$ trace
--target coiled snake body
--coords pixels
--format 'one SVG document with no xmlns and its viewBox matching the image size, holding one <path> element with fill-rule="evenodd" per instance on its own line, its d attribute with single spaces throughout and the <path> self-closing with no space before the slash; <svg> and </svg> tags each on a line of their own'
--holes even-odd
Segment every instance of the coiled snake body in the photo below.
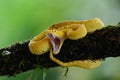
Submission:
<svg viewBox="0 0 120 80">
<path fill-rule="evenodd" d="M 64 43 L 65 40 L 68 39 L 75 40 L 80 39 L 86 36 L 86 35 L 91 33 L 102 28 L 103 28 L 104 24 L 102 22 L 99 18 L 94 18 L 94 19 L 82 21 L 67 21 L 56 24 L 55 24 L 51 26 L 46 30 L 41 33 L 33 38 L 30 42 L 29 45 L 28 45 L 31 52 L 32 53 L 36 55 L 41 55 L 49 51 L 50 51 L 50 55 L 49 56 L 51 60 L 62 66 L 77 66 L 82 68 L 86 68 L 89 69 L 98 67 L 101 63 L 101 60 L 95 60 L 94 62 L 90 60 L 78 60 L 69 62 L 65 62 L 65 63 L 54 57 L 53 54 L 59 54 L 61 48 Z"/>
</svg>

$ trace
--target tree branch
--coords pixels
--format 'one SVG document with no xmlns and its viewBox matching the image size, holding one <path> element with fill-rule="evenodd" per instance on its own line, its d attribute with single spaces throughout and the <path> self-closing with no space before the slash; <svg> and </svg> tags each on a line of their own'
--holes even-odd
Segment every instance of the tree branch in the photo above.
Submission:
<svg viewBox="0 0 120 80">
<path fill-rule="evenodd" d="M 88 59 L 93 60 L 100 59 L 104 59 L 108 57 L 119 57 L 120 55 L 120 24 L 116 26 L 108 26 L 100 30 L 98 30 L 93 33 L 89 34 L 85 37 L 83 39 L 75 40 L 66 40 L 63 45 L 61 51 L 58 55 L 55 55 L 53 56 L 59 59 L 64 62 L 74 61 L 75 60 L 84 60 Z M 29 50 L 28 45 L 29 41 L 24 41 L 26 42 L 20 42 L 10 46 L 6 48 L 0 49 L 0 75 L 9 75 L 9 76 L 23 72 L 36 68 L 36 66 L 40 66 L 40 68 L 48 68 L 60 66 L 50 60 L 49 57 L 49 52 L 45 53 L 45 54 L 37 56 L 32 54 Z"/>
</svg>

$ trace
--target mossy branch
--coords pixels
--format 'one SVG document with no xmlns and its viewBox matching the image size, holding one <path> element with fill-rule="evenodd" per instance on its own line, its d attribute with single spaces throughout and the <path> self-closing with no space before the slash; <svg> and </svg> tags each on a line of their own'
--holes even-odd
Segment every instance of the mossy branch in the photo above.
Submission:
<svg viewBox="0 0 120 80">
<path fill-rule="evenodd" d="M 63 45 L 61 51 L 58 55 L 53 55 L 57 58 L 64 62 L 72 61 L 77 60 L 83 60 L 88 59 L 93 60 L 100 59 L 104 59 L 108 57 L 119 57 L 120 55 L 120 23 L 119 25 L 113 26 L 108 26 L 100 30 L 98 30 L 93 33 L 89 34 L 85 37 L 83 39 L 77 40 L 66 40 Z M 0 49 L 0 75 L 11 75 L 23 72 L 36 68 L 36 66 L 40 66 L 40 68 L 44 67 L 45 68 L 50 68 L 60 66 L 50 60 L 49 57 L 49 52 L 46 53 L 42 55 L 37 56 L 32 54 L 29 50 L 28 45 L 29 41 L 24 41 L 26 42 L 20 42 L 10 46 L 11 47 L 5 47 L 7 48 Z"/>
</svg>

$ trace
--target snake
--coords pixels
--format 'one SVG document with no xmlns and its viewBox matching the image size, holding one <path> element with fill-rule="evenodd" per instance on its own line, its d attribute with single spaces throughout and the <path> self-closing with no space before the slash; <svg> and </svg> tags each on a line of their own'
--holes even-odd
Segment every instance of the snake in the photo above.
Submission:
<svg viewBox="0 0 120 80">
<path fill-rule="evenodd" d="M 30 50 L 32 54 L 36 55 L 40 55 L 44 54 L 49 51 L 50 51 L 49 56 L 50 60 L 51 60 L 59 65 L 64 67 L 75 66 L 87 69 L 92 69 L 97 67 L 101 64 L 102 60 L 98 59 L 100 60 L 91 61 L 93 60 L 77 60 L 69 62 L 63 62 L 53 56 L 54 55 L 60 54 L 58 53 L 60 52 L 62 45 L 63 45 L 65 40 L 67 39 L 76 40 L 84 38 L 87 34 L 90 34 L 97 30 L 99 30 L 103 28 L 104 27 L 104 23 L 98 18 L 92 18 L 94 19 L 79 21 L 72 20 L 70 21 L 65 21 L 55 24 L 51 25 L 50 27 L 39 34 L 32 39 L 30 41 L 28 45 L 29 49 Z"/>
</svg>

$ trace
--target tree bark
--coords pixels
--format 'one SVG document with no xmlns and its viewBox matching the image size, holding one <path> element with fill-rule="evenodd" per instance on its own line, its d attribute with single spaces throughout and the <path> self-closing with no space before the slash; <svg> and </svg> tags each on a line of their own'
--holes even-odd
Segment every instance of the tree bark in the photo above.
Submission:
<svg viewBox="0 0 120 80">
<path fill-rule="evenodd" d="M 103 59 L 103 60 L 108 57 L 119 57 L 120 55 L 120 24 L 119 24 L 115 26 L 108 26 L 103 28 L 103 29 L 95 31 L 95 32 L 88 34 L 83 38 L 78 40 L 66 40 L 63 45 L 59 54 L 53 56 L 59 59 L 64 62 L 66 62 L 78 60 L 84 60 L 88 59 L 92 60 Z M 0 75 L 8 75 L 10 76 L 36 68 L 36 66 L 39 66 L 41 68 L 50 68 L 60 66 L 50 60 L 49 57 L 49 52 L 46 53 L 42 55 L 36 56 L 38 55 L 33 55 L 29 50 L 28 45 L 29 41 L 24 41 L 26 42 L 20 42 L 5 48 L 1 49 L 0 50 Z"/>
</svg>

